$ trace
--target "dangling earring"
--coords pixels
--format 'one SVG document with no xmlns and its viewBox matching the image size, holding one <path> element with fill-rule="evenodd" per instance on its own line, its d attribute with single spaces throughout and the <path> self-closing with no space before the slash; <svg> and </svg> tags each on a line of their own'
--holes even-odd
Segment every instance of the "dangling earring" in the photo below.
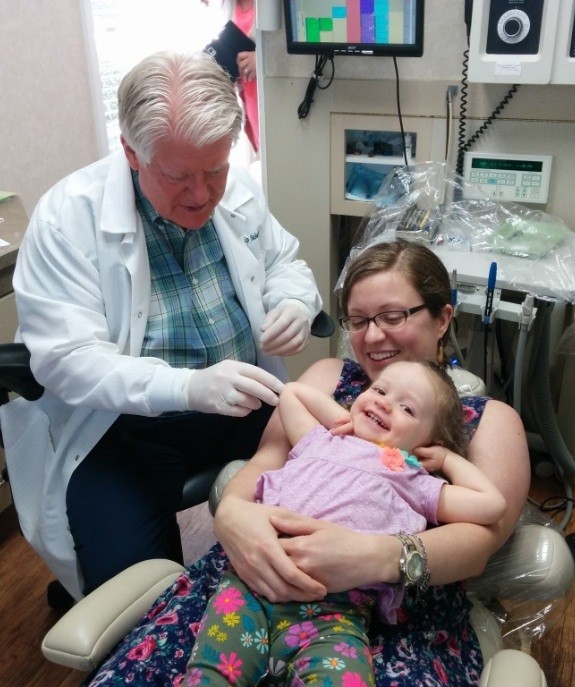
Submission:
<svg viewBox="0 0 575 687">
<path fill-rule="evenodd" d="M 443 339 L 441 339 L 438 343 L 438 353 L 437 355 L 438 359 L 438 363 L 441 367 L 445 365 L 445 356 Z"/>
</svg>

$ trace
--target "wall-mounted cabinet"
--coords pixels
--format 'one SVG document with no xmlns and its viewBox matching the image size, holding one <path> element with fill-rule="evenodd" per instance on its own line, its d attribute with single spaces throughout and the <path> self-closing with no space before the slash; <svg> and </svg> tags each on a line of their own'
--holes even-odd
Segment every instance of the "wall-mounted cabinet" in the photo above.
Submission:
<svg viewBox="0 0 575 687">
<path fill-rule="evenodd" d="M 368 210 L 386 177 L 395 167 L 405 165 L 405 156 L 410 164 L 430 159 L 432 128 L 431 121 L 420 118 L 406 117 L 403 121 L 404 135 L 402 135 L 397 117 L 376 115 L 331 114 L 331 213 L 336 215 L 363 216 Z"/>
</svg>

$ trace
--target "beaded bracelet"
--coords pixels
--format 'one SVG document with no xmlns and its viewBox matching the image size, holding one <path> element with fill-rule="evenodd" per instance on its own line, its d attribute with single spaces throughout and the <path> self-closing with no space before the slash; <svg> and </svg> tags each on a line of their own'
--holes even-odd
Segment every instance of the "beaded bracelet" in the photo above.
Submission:
<svg viewBox="0 0 575 687">
<path fill-rule="evenodd" d="M 419 550 L 423 559 L 424 565 L 424 571 L 418 585 L 418 590 L 421 592 L 425 592 L 429 589 L 429 585 L 431 574 L 428 567 L 428 563 L 427 552 L 422 540 L 416 533 L 412 535 L 416 542 Z"/>
</svg>

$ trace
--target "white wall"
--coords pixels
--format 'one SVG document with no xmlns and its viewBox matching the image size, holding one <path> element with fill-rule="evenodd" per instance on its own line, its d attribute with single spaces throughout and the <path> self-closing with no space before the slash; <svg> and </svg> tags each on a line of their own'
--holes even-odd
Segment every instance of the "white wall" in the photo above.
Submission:
<svg viewBox="0 0 575 687">
<path fill-rule="evenodd" d="M 29 214 L 42 193 L 63 176 L 99 157 L 82 26 L 81 0 L 0 0 L 0 81 L 3 90 L 0 100 L 0 190 L 12 190 L 20 195 Z M 266 179 L 270 205 L 280 221 L 301 240 L 303 256 L 314 270 L 328 309 L 333 278 L 331 266 L 330 157 L 330 118 L 332 113 L 369 113 L 396 116 L 394 70 L 390 58 L 336 57 L 336 78 L 329 90 L 317 91 L 308 119 L 299 120 L 296 112 L 304 94 L 313 66 L 313 57 L 286 55 L 283 27 L 279 31 L 260 34 L 263 68 L 261 99 L 265 111 Z M 575 86 L 522 86 L 481 145 L 492 150 L 554 154 L 550 199 L 547 210 L 563 218 L 571 227 L 575 227 L 575 205 L 572 201 L 575 164 Z M 465 38 L 462 3 L 451 0 L 430 0 L 426 4 L 424 57 L 399 60 L 403 114 L 431 121 L 433 132 L 432 151 L 439 157 L 444 148 L 445 89 L 450 84 L 459 85 Z M 468 115 L 477 118 L 486 117 L 508 89 L 502 85 L 469 84 Z M 329 354 L 328 343 L 315 341 L 309 353 L 291 365 L 294 375 L 317 356 Z"/>
<path fill-rule="evenodd" d="M 328 304 L 335 276 L 332 266 L 332 219 L 329 202 L 331 153 L 330 130 L 332 114 L 381 114 L 397 118 L 394 67 L 390 57 L 335 57 L 335 80 L 328 90 L 316 92 L 309 116 L 298 120 L 297 108 L 303 98 L 314 64 L 314 57 L 287 55 L 283 27 L 278 31 L 261 34 L 264 71 L 262 87 L 263 109 L 265 113 L 266 145 L 265 173 L 270 205 L 279 220 L 301 240 L 303 256 L 314 270 L 324 299 Z M 562 218 L 571 228 L 575 228 L 575 205 L 572 201 L 575 168 L 575 86 L 542 86 L 522 85 L 500 116 L 474 149 L 504 152 L 553 154 L 554 158 L 549 199 L 545 210 Z M 426 3 L 424 54 L 422 58 L 398 59 L 402 113 L 406 117 L 416 117 L 430 122 L 432 133 L 430 144 L 434 159 L 443 159 L 445 144 L 446 91 L 449 84 L 461 86 L 461 68 L 466 41 L 463 18 L 463 3 L 450 0 L 431 0 Z M 504 96 L 510 86 L 472 83 L 468 88 L 468 136 L 476 130 Z M 292 374 L 297 374 L 318 352 L 314 348 L 309 358 L 302 356 L 291 364 Z M 325 355 L 330 349 L 325 341 L 318 350 Z M 453 108 L 459 116 L 459 101 L 458 97 Z"/>
<path fill-rule="evenodd" d="M 29 215 L 39 198 L 60 177 L 98 158 L 93 120 L 80 6 L 84 0 L 0 0 L 0 82 L 1 86 L 0 109 L 0 190 L 10 190 L 21 196 L 26 211 Z"/>
</svg>

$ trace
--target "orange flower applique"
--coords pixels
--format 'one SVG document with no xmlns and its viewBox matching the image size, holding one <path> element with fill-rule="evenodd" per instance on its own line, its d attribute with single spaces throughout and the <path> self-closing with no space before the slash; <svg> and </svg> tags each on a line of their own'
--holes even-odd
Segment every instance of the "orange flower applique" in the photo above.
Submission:
<svg viewBox="0 0 575 687">
<path fill-rule="evenodd" d="M 393 471 L 402 471 L 404 468 L 404 454 L 400 449 L 396 448 L 384 447 L 380 457 L 381 462 L 388 468 Z"/>
</svg>

